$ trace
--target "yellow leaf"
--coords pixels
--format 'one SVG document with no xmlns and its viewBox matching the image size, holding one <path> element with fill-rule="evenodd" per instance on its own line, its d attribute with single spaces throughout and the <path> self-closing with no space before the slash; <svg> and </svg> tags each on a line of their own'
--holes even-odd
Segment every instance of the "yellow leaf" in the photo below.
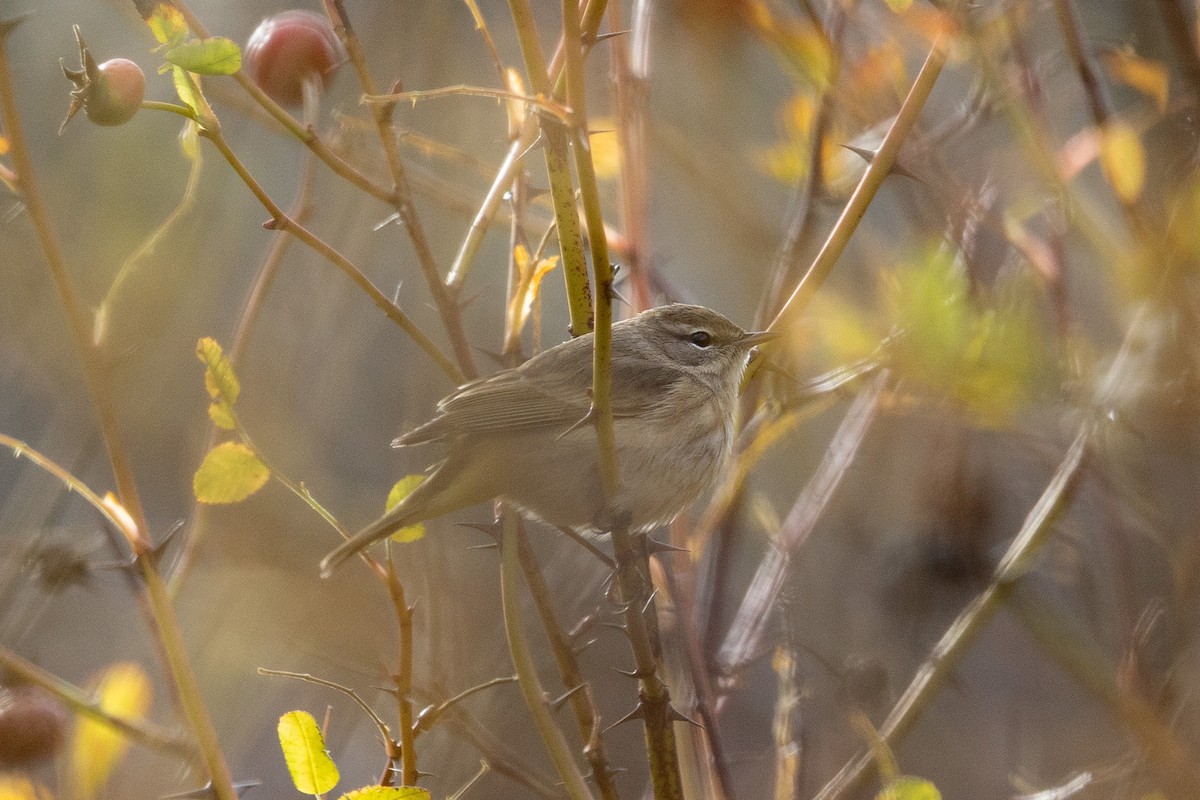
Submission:
<svg viewBox="0 0 1200 800">
<path fill-rule="evenodd" d="M 417 787 L 396 787 L 368 786 L 343 794 L 338 800 L 430 800 L 431 795 L 427 790 Z"/>
<path fill-rule="evenodd" d="M 597 178 L 601 180 L 611 180 L 618 177 L 621 164 L 621 156 L 619 138 L 615 130 L 608 130 L 616 123 L 610 118 L 601 118 L 590 121 L 598 131 L 589 135 L 589 146 L 594 170 Z"/>
<path fill-rule="evenodd" d="M 1138 134 L 1130 125 L 1116 121 L 1102 130 L 1100 158 L 1104 171 L 1117 196 L 1125 202 L 1131 202 L 1139 196 L 1144 182 L 1145 174 L 1145 154 Z"/>
<path fill-rule="evenodd" d="M 412 474 L 403 478 L 394 485 L 390 491 L 386 503 L 385 512 L 389 511 L 415 490 L 424 480 L 426 476 L 419 474 Z M 398 530 L 389 537 L 394 541 L 404 543 L 415 541 L 425 536 L 425 527 L 423 523 L 418 523 Z"/>
<path fill-rule="evenodd" d="M 239 502 L 252 495 L 264 485 L 270 476 L 269 470 L 249 447 L 239 442 L 225 442 L 211 449 L 193 477 L 193 493 L 199 502 L 211 504 L 225 504 Z"/>
<path fill-rule="evenodd" d="M 905 46 L 895 39 L 886 39 L 872 47 L 860 58 L 846 65 L 849 90 L 859 103 L 867 103 L 871 97 L 885 97 L 891 95 L 902 97 L 906 93 L 909 80 L 905 63 Z"/>
<path fill-rule="evenodd" d="M 508 323 L 505 329 L 515 335 L 519 335 L 526 323 L 538 296 L 541 281 L 558 263 L 559 255 L 541 259 L 536 264 L 532 264 L 532 257 L 523 245 L 517 245 L 514 249 L 514 261 L 517 271 L 518 283 L 508 306 Z"/>
<path fill-rule="evenodd" d="M 287 767 L 297 790 L 304 794 L 319 795 L 329 791 L 337 784 L 340 777 L 336 766 L 326 751 L 321 733 L 313 716 L 305 711 L 291 711 L 280 717 L 277 729 L 280 743 Z"/>
<path fill-rule="evenodd" d="M 8 138 L 0 134 L 0 155 L 4 155 L 8 153 L 10 149 L 10 143 Z"/>
<path fill-rule="evenodd" d="M 179 141 L 181 153 L 190 161 L 194 162 L 201 158 L 201 152 L 199 142 L 199 127 L 195 121 L 190 119 L 185 121 L 179 135 Z"/>
<path fill-rule="evenodd" d="M 230 406 L 221 399 L 210 404 L 208 408 L 208 414 L 212 422 L 221 428 L 228 430 L 232 430 L 236 428 L 236 419 Z"/>
<path fill-rule="evenodd" d="M 898 776 L 890 781 L 876 796 L 876 800 L 941 800 L 941 795 L 934 784 L 924 779 L 908 776 Z"/>
<path fill-rule="evenodd" d="M 200 361 L 205 364 L 205 387 L 212 400 L 223 400 L 231 406 L 235 404 L 240 393 L 240 385 L 229 359 L 224 355 L 221 347 L 217 341 L 206 336 L 197 343 L 196 354 Z"/>
<path fill-rule="evenodd" d="M 754 0 L 745 10 L 745 18 L 771 47 L 773 53 L 797 83 L 819 87 L 827 86 L 833 65 L 833 56 L 827 38 L 816 26 L 792 16 L 777 16 L 771 7 L 760 0 Z"/>
<path fill-rule="evenodd" d="M 0 800 L 52 800 L 52 794 L 43 787 L 36 785 L 26 778 L 18 774 L 0 774 Z"/>
<path fill-rule="evenodd" d="M 146 21 L 157 41 L 161 44 L 179 44 L 188 36 L 189 30 L 181 12 L 169 3 L 163 2 L 157 4 Z"/>
<path fill-rule="evenodd" d="M 832 291 L 818 296 L 811 307 L 810 315 L 813 322 L 812 327 L 820 338 L 820 343 L 835 363 L 847 363 L 870 357 L 876 350 L 887 331 L 878 329 L 874 312 L 867 311 L 841 298 Z"/>
<path fill-rule="evenodd" d="M 769 147 L 760 149 L 756 154 L 754 159 L 759 170 L 785 185 L 794 185 L 807 175 L 809 164 L 806 154 L 792 141 L 783 141 Z"/>
<path fill-rule="evenodd" d="M 125 736 L 105 723 L 93 718 L 79 716 L 70 754 L 73 783 L 79 795 L 87 798 L 95 797 L 108 780 L 116 764 L 124 754 L 129 743 Z M 100 708 L 112 716 L 133 720 L 142 718 L 150 706 L 152 694 L 151 684 L 141 667 L 133 663 L 123 662 L 109 667 L 97 682 L 96 696 Z"/>
<path fill-rule="evenodd" d="M 789 139 L 802 141 L 807 139 L 811 133 L 817 110 L 814 96 L 810 93 L 802 92 L 794 95 L 782 106 L 778 113 L 782 125 Z"/>
<path fill-rule="evenodd" d="M 912 0 L 886 0 L 887 4 L 892 11 L 898 14 L 902 14 L 907 11 L 912 4 Z"/>
<path fill-rule="evenodd" d="M 769 6 L 762 0 L 751 0 L 745 4 L 744 12 L 747 16 L 747 20 L 760 30 L 768 30 L 775 25 L 773 14 Z"/>
<path fill-rule="evenodd" d="M 797 23 L 780 30 L 776 40 L 780 47 L 785 63 L 795 68 L 799 77 L 804 79 L 813 86 L 822 88 L 828 85 L 832 72 L 834 58 L 827 39 L 821 31 L 808 24 Z"/>
<path fill-rule="evenodd" d="M 1167 108 L 1169 95 L 1169 70 L 1165 64 L 1139 57 L 1131 48 L 1127 47 L 1119 50 L 1111 50 L 1103 53 L 1103 59 L 1108 69 L 1116 79 L 1150 97 L 1155 103 L 1160 113 L 1165 112 Z"/>
</svg>

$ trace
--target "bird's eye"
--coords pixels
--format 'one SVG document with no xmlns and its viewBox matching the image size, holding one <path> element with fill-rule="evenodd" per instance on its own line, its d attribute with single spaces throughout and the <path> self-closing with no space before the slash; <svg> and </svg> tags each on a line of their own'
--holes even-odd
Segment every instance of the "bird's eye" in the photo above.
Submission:
<svg viewBox="0 0 1200 800">
<path fill-rule="evenodd" d="M 710 333 L 703 330 L 697 330 L 688 335 L 687 340 L 695 346 L 701 348 L 706 348 L 710 346 L 712 342 L 712 338 Z"/>
</svg>

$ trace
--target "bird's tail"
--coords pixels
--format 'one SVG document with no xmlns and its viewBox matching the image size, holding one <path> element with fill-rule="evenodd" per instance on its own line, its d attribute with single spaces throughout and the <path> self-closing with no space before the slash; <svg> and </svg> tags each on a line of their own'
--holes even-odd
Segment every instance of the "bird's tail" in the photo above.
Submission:
<svg viewBox="0 0 1200 800">
<path fill-rule="evenodd" d="M 320 564 L 320 573 L 322 578 L 328 578 L 336 568 L 365 548 L 383 539 L 400 528 L 413 524 L 423 518 L 418 509 L 414 509 L 414 504 L 407 502 L 407 498 L 378 519 L 353 535 L 324 557 Z"/>
</svg>

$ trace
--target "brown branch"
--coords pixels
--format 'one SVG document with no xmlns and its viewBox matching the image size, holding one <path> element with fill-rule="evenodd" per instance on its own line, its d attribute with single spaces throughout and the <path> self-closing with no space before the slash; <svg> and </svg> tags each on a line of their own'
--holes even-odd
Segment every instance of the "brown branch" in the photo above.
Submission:
<svg viewBox="0 0 1200 800">
<path fill-rule="evenodd" d="M 460 370 L 469 379 L 477 374 L 472 350 L 464 329 L 457 297 L 453 296 L 444 284 L 421 220 L 417 211 L 405 167 L 400 155 L 391 119 L 394 105 L 371 103 L 370 110 L 393 182 L 395 197 L 394 206 L 415 250 L 419 266 L 451 343 Z M 346 14 L 343 0 L 324 0 L 325 10 L 341 36 L 364 93 L 369 96 L 379 95 L 378 87 L 370 73 L 360 42 Z"/>
</svg>

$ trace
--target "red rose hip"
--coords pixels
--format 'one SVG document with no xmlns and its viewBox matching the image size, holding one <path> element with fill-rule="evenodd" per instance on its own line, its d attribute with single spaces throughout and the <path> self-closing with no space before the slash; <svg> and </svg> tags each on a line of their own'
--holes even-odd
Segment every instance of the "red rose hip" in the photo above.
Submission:
<svg viewBox="0 0 1200 800">
<path fill-rule="evenodd" d="M 244 52 L 245 63 L 252 78 L 271 98 L 282 104 L 296 106 L 303 102 L 305 81 L 319 80 L 325 89 L 331 83 L 338 67 L 345 59 L 344 49 L 327 17 L 308 11 L 292 9 L 264 19 L 251 35 Z"/>
<path fill-rule="evenodd" d="M 69 715 L 59 702 L 45 692 L 33 686 L 19 686 L 10 688 L 0 687 L 0 767 L 25 766 L 54 755 L 64 741 Z"/>
<path fill-rule="evenodd" d="M 140 68 L 132 61 L 122 58 L 116 58 L 101 63 L 98 68 L 99 78 L 95 80 L 84 105 L 85 114 L 93 123 L 104 126 L 118 126 L 128 121 L 139 111 L 145 92 L 145 78 Z"/>
<path fill-rule="evenodd" d="M 60 59 L 64 76 L 76 86 L 71 92 L 71 101 L 67 116 L 59 130 L 60 135 L 65 125 L 82 109 L 93 124 L 105 126 L 117 126 L 128 122 L 140 109 L 145 92 L 145 77 L 138 65 L 125 58 L 110 59 L 98 65 L 84 42 L 79 27 L 75 25 L 74 30 L 79 50 L 80 64 L 79 69 L 71 69 Z"/>
</svg>

